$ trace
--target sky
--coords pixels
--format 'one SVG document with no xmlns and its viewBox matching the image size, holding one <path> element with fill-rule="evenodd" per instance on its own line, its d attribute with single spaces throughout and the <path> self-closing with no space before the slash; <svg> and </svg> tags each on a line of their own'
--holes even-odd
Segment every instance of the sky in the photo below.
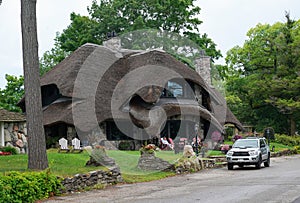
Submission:
<svg viewBox="0 0 300 203">
<path fill-rule="evenodd" d="M 206 33 L 217 45 L 217 49 L 220 49 L 223 55 L 226 56 L 226 52 L 233 47 L 237 45 L 242 46 L 246 39 L 246 34 L 249 29 L 254 27 L 259 23 L 266 24 L 264 23 L 273 24 L 276 22 L 285 22 L 284 12 L 289 10 L 291 18 L 296 20 L 300 19 L 300 0 L 197 0 L 196 3 L 201 9 L 201 13 L 199 17 L 203 22 L 200 27 L 200 33 Z M 22 62 L 21 32 L 20 17 L 20 0 L 3 0 L 0 10 L 0 88 L 4 88 L 6 84 L 5 74 L 16 75 L 16 76 L 23 75 Z M 39 56 L 41 57 L 44 52 L 53 48 L 54 40 L 57 32 L 62 32 L 70 23 L 70 13 L 73 12 L 88 16 L 87 7 L 91 5 L 92 0 L 37 0 L 37 23 L 39 47 Z M 217 63 L 224 64 L 224 59 L 220 59 Z"/>
</svg>

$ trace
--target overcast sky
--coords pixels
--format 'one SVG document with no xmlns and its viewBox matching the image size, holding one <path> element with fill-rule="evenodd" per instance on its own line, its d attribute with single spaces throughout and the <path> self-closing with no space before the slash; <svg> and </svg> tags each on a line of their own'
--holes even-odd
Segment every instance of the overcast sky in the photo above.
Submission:
<svg viewBox="0 0 300 203">
<path fill-rule="evenodd" d="M 246 33 L 250 28 L 254 27 L 259 23 L 265 23 L 272 24 L 276 22 L 285 22 L 284 12 L 289 11 L 292 19 L 296 20 L 300 19 L 300 0 L 198 0 L 197 5 L 201 7 L 201 12 L 200 19 L 204 22 L 200 27 L 202 33 L 207 33 L 210 38 L 217 44 L 217 48 L 221 50 L 224 57 L 228 50 L 236 45 L 242 45 L 246 37 Z M 22 65 L 21 38 L 20 11 L 20 0 L 3 0 L 0 10 L 0 89 L 6 85 L 5 74 L 17 75 L 18 76 L 23 74 Z M 42 56 L 44 52 L 51 49 L 53 45 L 56 32 L 60 32 L 67 27 L 70 23 L 69 17 L 71 12 L 79 13 L 82 15 L 87 15 L 87 6 L 91 5 L 92 0 L 38 0 L 37 7 L 38 41 L 39 39 L 39 56 Z M 223 59 L 218 62 L 223 64 Z"/>
</svg>

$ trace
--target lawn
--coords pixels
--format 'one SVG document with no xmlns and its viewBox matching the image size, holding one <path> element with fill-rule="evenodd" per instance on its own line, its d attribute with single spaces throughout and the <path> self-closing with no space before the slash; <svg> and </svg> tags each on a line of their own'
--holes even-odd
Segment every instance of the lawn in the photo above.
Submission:
<svg viewBox="0 0 300 203">
<path fill-rule="evenodd" d="M 274 145 L 275 149 L 275 153 L 276 152 L 289 149 L 293 149 L 294 147 L 289 146 L 278 143 L 272 142 L 271 141 L 269 147 L 270 145 L 270 151 Z"/>
<path fill-rule="evenodd" d="M 85 164 L 89 158 L 89 153 L 85 152 L 79 154 L 65 153 L 57 153 L 57 150 L 48 150 L 47 154 L 49 166 L 52 173 L 59 176 L 65 177 L 74 175 L 80 173 L 85 173 L 97 169 L 97 167 L 85 167 Z M 0 156 L 0 172 L 3 173 L 10 171 L 27 171 L 27 163 L 28 155 L 20 154 L 18 155 L 4 156 Z"/>
<path fill-rule="evenodd" d="M 107 150 L 107 154 L 115 160 L 120 167 L 123 178 L 126 182 L 139 182 L 155 180 L 164 178 L 169 176 L 176 175 L 172 172 L 150 171 L 143 171 L 137 168 L 138 160 L 140 156 L 140 151 L 129 151 L 111 150 Z M 81 153 L 58 153 L 57 150 L 51 149 L 47 151 L 48 159 L 49 166 L 52 173 L 58 176 L 65 177 L 72 176 L 79 173 L 87 173 L 91 171 L 102 169 L 105 170 L 105 167 L 98 167 L 84 166 L 89 159 L 89 153 L 85 151 Z M 0 156 L 0 173 L 3 173 L 11 171 L 28 171 L 27 167 L 27 163 L 28 155 L 19 154 L 21 155 Z M 160 152 L 156 152 L 157 156 L 172 163 L 182 155 L 179 154 L 174 154 L 174 152 L 168 151 L 162 151 Z"/>
<path fill-rule="evenodd" d="M 120 167 L 123 179 L 127 182 L 129 183 L 138 182 L 142 182 L 160 179 L 171 176 L 176 174 L 174 172 L 152 171 L 144 171 L 137 168 L 138 161 L 140 156 L 140 152 L 138 151 L 128 151 L 112 150 L 108 150 L 107 153 L 109 156 L 113 158 Z M 158 151 L 160 152 L 156 152 L 156 156 L 165 160 L 171 163 L 173 163 L 182 155 L 180 154 L 176 154 L 175 155 L 173 151 Z"/>
</svg>

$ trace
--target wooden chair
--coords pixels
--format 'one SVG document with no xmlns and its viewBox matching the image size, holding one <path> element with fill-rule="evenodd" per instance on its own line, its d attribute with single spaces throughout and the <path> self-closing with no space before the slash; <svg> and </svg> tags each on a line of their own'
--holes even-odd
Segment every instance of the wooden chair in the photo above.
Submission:
<svg viewBox="0 0 300 203">
<path fill-rule="evenodd" d="M 72 152 L 76 151 L 80 152 L 79 153 L 83 151 L 83 150 L 80 145 L 80 140 L 76 138 L 75 137 L 72 141 L 72 145 L 73 147 Z"/>
<path fill-rule="evenodd" d="M 60 148 L 58 150 L 59 154 L 61 151 L 66 151 L 67 153 L 71 150 L 68 148 L 68 143 L 67 139 L 63 138 L 62 138 L 58 140 L 60 141 L 59 142 Z"/>
</svg>

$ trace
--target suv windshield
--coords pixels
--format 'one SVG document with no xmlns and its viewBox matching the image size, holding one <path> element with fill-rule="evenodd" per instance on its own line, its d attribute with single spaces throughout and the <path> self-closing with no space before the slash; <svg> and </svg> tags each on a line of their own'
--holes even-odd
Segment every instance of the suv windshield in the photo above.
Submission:
<svg viewBox="0 0 300 203">
<path fill-rule="evenodd" d="M 233 148 L 256 148 L 258 147 L 258 143 L 257 140 L 243 139 L 239 139 L 241 140 L 238 140 L 234 143 Z"/>
</svg>

